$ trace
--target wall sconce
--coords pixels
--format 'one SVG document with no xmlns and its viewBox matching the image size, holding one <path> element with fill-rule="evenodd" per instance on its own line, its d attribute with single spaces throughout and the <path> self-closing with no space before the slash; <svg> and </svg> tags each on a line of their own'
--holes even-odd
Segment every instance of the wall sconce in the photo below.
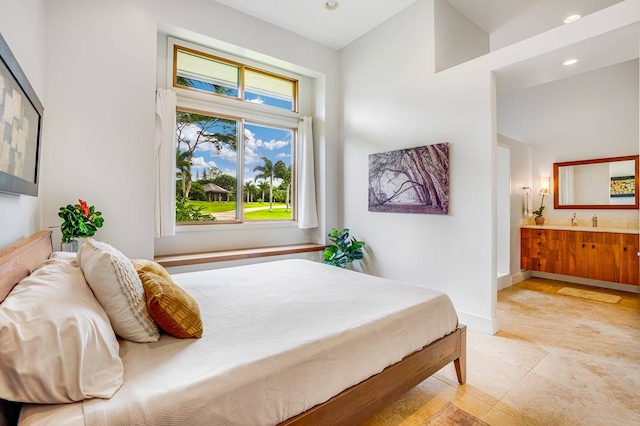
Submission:
<svg viewBox="0 0 640 426">
<path fill-rule="evenodd" d="M 550 177 L 546 176 L 545 177 L 541 177 L 541 181 L 540 194 L 541 196 L 545 195 L 549 195 L 550 189 Z"/>
</svg>

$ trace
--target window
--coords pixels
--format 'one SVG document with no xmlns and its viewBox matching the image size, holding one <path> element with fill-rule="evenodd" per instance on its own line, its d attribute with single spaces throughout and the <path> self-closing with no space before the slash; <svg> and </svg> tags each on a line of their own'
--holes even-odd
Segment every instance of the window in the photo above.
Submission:
<svg viewBox="0 0 640 426">
<path fill-rule="evenodd" d="M 293 78 L 189 48 L 174 45 L 173 84 L 178 96 L 178 104 L 176 129 L 178 144 L 176 151 L 176 222 L 181 224 L 198 223 L 240 223 L 252 221 L 295 221 L 295 145 L 298 116 L 297 112 L 298 80 Z"/>
<path fill-rule="evenodd" d="M 175 63 L 174 74 L 174 86 L 213 94 L 297 112 L 297 80 L 255 68 L 183 47 L 175 45 L 174 50 Z"/>
</svg>

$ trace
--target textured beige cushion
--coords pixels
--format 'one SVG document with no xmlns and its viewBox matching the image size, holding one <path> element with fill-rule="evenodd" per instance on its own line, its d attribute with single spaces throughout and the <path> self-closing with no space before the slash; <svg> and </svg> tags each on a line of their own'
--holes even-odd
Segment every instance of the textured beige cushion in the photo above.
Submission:
<svg viewBox="0 0 640 426">
<path fill-rule="evenodd" d="M 77 261 L 81 268 L 91 289 L 109 317 L 114 330 L 119 336 L 125 339 L 141 343 L 158 341 L 159 337 L 158 328 L 147 310 L 145 297 L 141 282 L 130 260 L 120 252 L 108 244 L 89 239 L 80 248 L 77 255 Z"/>
<path fill-rule="evenodd" d="M 146 296 L 148 310 L 158 326 L 171 335 L 178 338 L 202 338 L 203 327 L 198 304 L 189 294 L 180 287 L 168 276 L 164 276 L 148 271 L 138 271 Z"/>
<path fill-rule="evenodd" d="M 171 277 L 167 270 L 161 265 L 155 261 L 144 259 L 132 259 L 131 261 L 135 269 L 138 273 L 143 272 L 150 272 L 161 276 L 167 278 L 171 279 Z"/>
<path fill-rule="evenodd" d="M 123 367 L 119 354 L 119 345 L 106 314 L 91 292 L 79 267 L 70 259 L 65 260 L 53 259 L 45 262 L 28 277 L 22 280 L 12 291 L 0 306 L 0 398 L 19 402 L 52 404 L 73 402 L 93 397 L 110 398 L 120 387 L 123 381 Z"/>
</svg>

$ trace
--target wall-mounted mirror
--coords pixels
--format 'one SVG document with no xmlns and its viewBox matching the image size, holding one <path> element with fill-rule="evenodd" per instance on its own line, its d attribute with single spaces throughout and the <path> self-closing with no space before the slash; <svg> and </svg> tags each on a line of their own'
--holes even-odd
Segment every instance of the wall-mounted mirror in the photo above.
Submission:
<svg viewBox="0 0 640 426">
<path fill-rule="evenodd" d="M 589 160 L 554 163 L 554 209 L 638 209 L 639 199 L 636 183 L 639 175 L 639 156 L 632 156 L 605 158 Z"/>
</svg>

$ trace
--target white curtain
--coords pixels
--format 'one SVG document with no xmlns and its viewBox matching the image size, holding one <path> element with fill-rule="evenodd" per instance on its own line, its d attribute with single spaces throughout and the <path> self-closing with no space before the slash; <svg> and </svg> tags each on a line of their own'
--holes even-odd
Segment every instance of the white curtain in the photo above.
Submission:
<svg viewBox="0 0 640 426">
<path fill-rule="evenodd" d="M 176 120 L 176 108 L 177 100 L 176 95 L 172 90 L 158 89 L 156 95 L 155 160 L 155 224 L 154 237 L 158 237 L 175 235 L 175 204 L 176 134 L 175 130 Z"/>
<path fill-rule="evenodd" d="M 560 205 L 569 205 L 574 204 L 574 182 L 573 167 L 559 167 L 559 177 L 560 181 L 559 190 L 559 199 Z"/>
<path fill-rule="evenodd" d="M 298 187 L 297 191 L 298 199 L 298 228 L 303 229 L 315 228 L 318 227 L 318 219 L 317 215 L 314 164 L 314 153 L 312 127 L 312 121 L 311 117 L 301 117 L 298 129 L 298 137 L 299 141 L 297 153 L 298 177 Z"/>
</svg>

